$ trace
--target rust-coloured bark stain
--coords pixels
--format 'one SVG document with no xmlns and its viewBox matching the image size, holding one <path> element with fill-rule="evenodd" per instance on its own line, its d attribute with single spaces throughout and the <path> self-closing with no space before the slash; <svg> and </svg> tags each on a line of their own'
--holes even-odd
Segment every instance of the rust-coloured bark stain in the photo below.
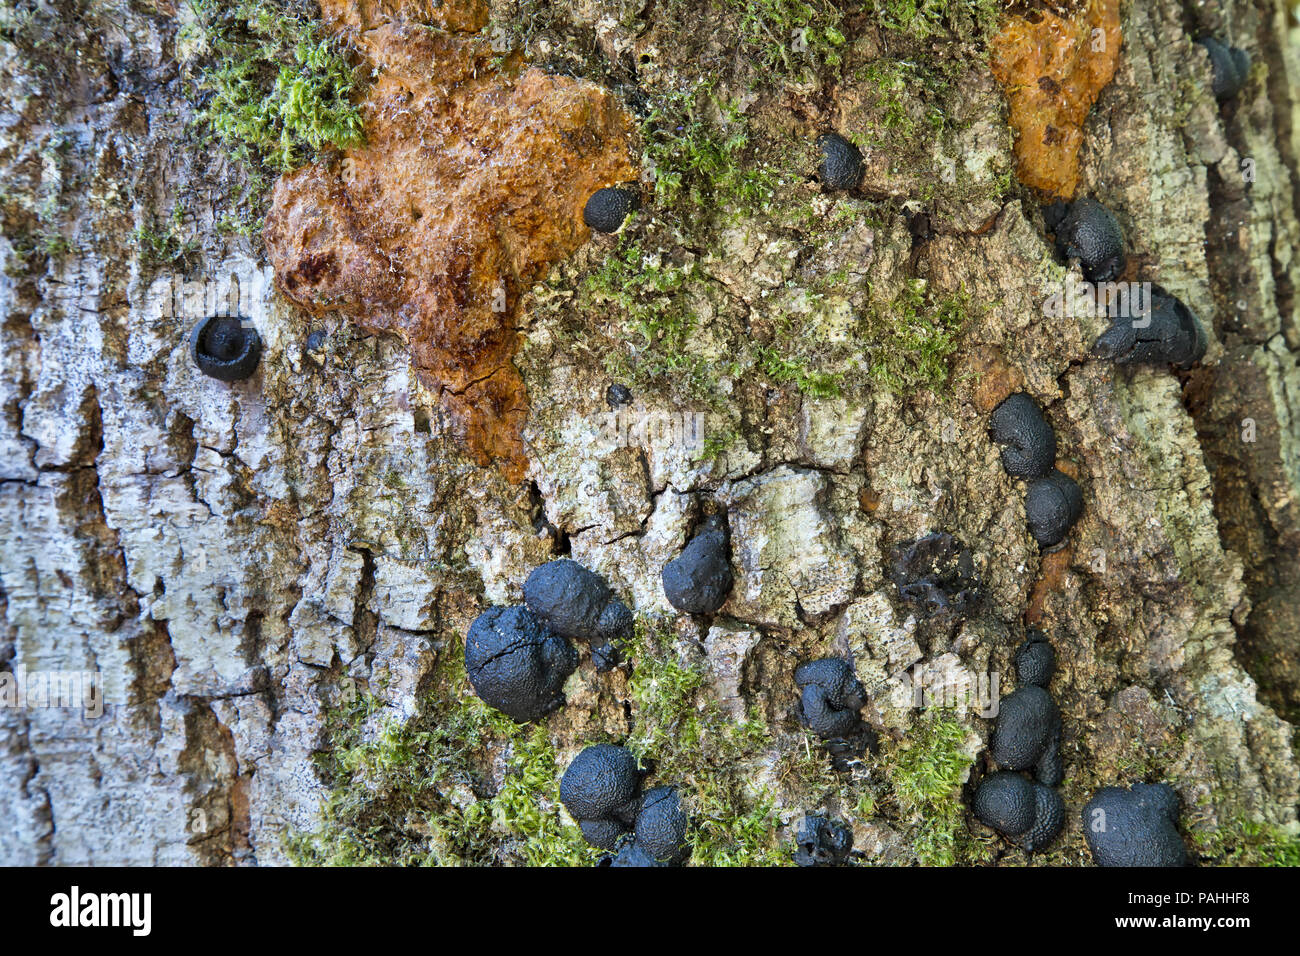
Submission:
<svg viewBox="0 0 1300 956">
<path fill-rule="evenodd" d="M 1009 103 L 1010 123 L 1017 136 L 1015 149 L 1021 182 L 1051 197 L 1073 199 L 1078 187 L 1078 154 L 1082 141 L 1082 126 L 1100 91 L 1109 83 L 1114 74 L 1122 41 L 1118 0 L 1089 0 L 1072 19 L 1065 19 L 1047 11 L 1007 19 L 991 42 L 991 70 L 1005 92 Z"/>
<path fill-rule="evenodd" d="M 472 34 L 486 24 L 486 5 L 478 0 L 456 3 L 324 0 L 324 21 L 349 37 L 376 70 L 363 109 L 367 145 L 330 162 L 319 162 L 280 177 L 263 236 L 280 290 L 314 314 L 337 310 L 368 331 L 397 333 L 408 343 L 418 375 L 436 392 L 457 432 L 480 463 L 497 462 L 511 481 L 522 479 L 528 463 L 520 433 L 529 404 L 521 377 L 511 361 L 519 343 L 514 321 L 519 297 L 553 265 L 590 238 L 581 213 L 588 196 L 601 187 L 634 179 L 631 120 L 609 91 L 584 81 L 554 76 L 511 59 L 496 69 L 490 37 Z"/>
</svg>

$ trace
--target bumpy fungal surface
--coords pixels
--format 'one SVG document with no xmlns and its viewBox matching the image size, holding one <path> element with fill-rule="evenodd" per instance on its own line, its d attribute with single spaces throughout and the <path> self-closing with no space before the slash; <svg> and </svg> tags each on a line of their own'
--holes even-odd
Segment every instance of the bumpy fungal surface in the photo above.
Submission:
<svg viewBox="0 0 1300 956">
<path fill-rule="evenodd" d="M 1136 316 L 1116 316 L 1108 329 L 1099 336 L 1092 349 L 1094 356 L 1121 364 L 1158 364 L 1173 363 L 1187 369 L 1204 356 L 1208 343 L 1204 328 L 1195 313 L 1182 302 L 1158 286 L 1153 286 L 1147 315 Z"/>
<path fill-rule="evenodd" d="M 1056 441 L 1054 433 L 1038 405 L 1030 396 L 1021 392 L 1009 396 L 990 415 L 990 432 L 994 441 L 1002 446 L 1001 459 L 1005 470 L 1012 476 L 1027 479 L 1043 477 L 1053 469 L 1056 458 Z"/>
<path fill-rule="evenodd" d="M 1244 50 L 1234 46 L 1230 46 L 1213 37 L 1206 37 L 1195 41 L 1205 48 L 1210 58 L 1213 71 L 1212 90 L 1216 99 L 1221 102 L 1231 99 L 1239 93 L 1249 79 L 1250 67 L 1250 55 Z"/>
<path fill-rule="evenodd" d="M 563 636 L 589 643 L 598 669 L 606 670 L 618 662 L 617 642 L 630 635 L 633 624 L 632 612 L 614 594 L 603 578 L 574 561 L 566 558 L 552 561 L 535 569 L 526 580 L 523 589 L 525 601 L 529 609 L 555 631 Z"/>
<path fill-rule="evenodd" d="M 1176 791 L 1166 784 L 1134 783 L 1131 788 L 1105 787 L 1098 791 L 1083 809 L 1082 820 L 1085 837 L 1094 860 L 1099 866 L 1182 866 L 1187 864 L 1186 846 L 1177 829 L 1180 803 Z"/>
<path fill-rule="evenodd" d="M 824 740 L 846 737 L 858 729 L 860 722 L 859 712 L 867 700 L 865 689 L 858 680 L 850 663 L 840 658 L 823 658 L 802 664 L 795 670 L 794 679 L 801 692 L 800 722 Z"/>
<path fill-rule="evenodd" d="M 1001 768 L 1011 770 L 1032 770 L 1040 783 L 1052 786 L 1058 784 L 1064 775 L 1060 751 L 1062 725 L 1059 710 L 1048 692 L 1040 686 L 1029 685 L 1001 698 L 990 748 L 993 758 Z"/>
<path fill-rule="evenodd" d="M 261 354 L 261 339 L 256 330 L 244 320 L 233 316 L 209 316 L 200 321 L 194 328 L 190 337 L 191 358 L 200 371 L 208 376 L 222 381 L 231 382 L 248 378 L 256 368 Z"/>
<path fill-rule="evenodd" d="M 1014 841 L 1029 853 L 1041 851 L 1058 837 L 1064 825 L 1065 811 L 1063 800 L 1054 789 L 1010 771 L 999 771 L 984 779 L 973 796 L 972 809 L 978 820 Z"/>
<path fill-rule="evenodd" d="M 677 558 L 672 559 L 663 566 L 661 578 L 666 598 L 677 610 L 690 613 L 712 614 L 723 606 L 732 587 L 733 575 L 730 564 L 728 543 L 729 535 L 725 515 L 718 514 L 709 517 Z"/>
<path fill-rule="evenodd" d="M 621 228 L 628 215 L 639 208 L 639 196 L 634 190 L 624 187 L 604 187 L 592 194 L 583 208 L 583 221 L 589 228 L 604 233 L 614 233 Z"/>
<path fill-rule="evenodd" d="M 1016 652 L 1014 660 L 1018 682 L 1023 686 L 1031 685 L 1046 688 L 1055 672 L 1056 655 L 1051 643 L 1041 631 L 1032 630 Z"/>
<path fill-rule="evenodd" d="M 588 747 L 579 753 L 565 770 L 560 783 L 560 798 L 565 807 L 578 822 L 585 838 L 593 845 L 606 850 L 615 850 L 623 837 L 630 832 L 640 807 L 642 772 L 638 769 L 635 757 L 625 748 L 616 745 L 600 744 Z"/>
<path fill-rule="evenodd" d="M 797 829 L 794 862 L 801 867 L 818 867 L 843 865 L 848 860 L 853 848 L 853 832 L 846 824 L 818 815 L 806 815 Z"/>
<path fill-rule="evenodd" d="M 522 379 L 512 360 L 519 340 L 515 319 L 519 299 L 552 264 L 570 255 L 591 236 L 581 217 L 584 204 L 601 187 L 632 180 L 632 121 L 611 93 L 587 81 L 548 74 L 494 50 L 490 33 L 475 33 L 487 23 L 487 5 L 479 2 L 416 3 L 409 22 L 397 4 L 325 1 L 321 15 L 337 32 L 349 34 L 373 80 L 362 108 L 366 145 L 286 174 L 276 183 L 263 237 L 278 287 L 289 299 L 314 314 L 339 312 L 368 332 L 397 334 L 409 345 L 417 374 L 439 399 L 452 430 L 480 464 L 497 463 L 510 481 L 522 480 L 528 462 L 520 432 L 529 407 Z"/>
<path fill-rule="evenodd" d="M 1054 233 L 1057 253 L 1067 260 L 1078 259 L 1085 277 L 1089 282 L 1110 282 L 1118 278 L 1126 265 L 1123 233 L 1114 215 L 1099 202 L 1091 198 L 1081 198 L 1072 203 L 1062 211 L 1058 208 L 1045 213 L 1045 218 Z M 1063 212 L 1058 219 L 1057 212 Z"/>
<path fill-rule="evenodd" d="M 550 630 L 523 606 L 489 608 L 477 617 L 469 629 L 465 647 L 465 665 L 471 685 L 483 701 L 521 723 L 536 720 L 564 705 L 563 684 L 578 665 L 578 654 L 564 638 Z"/>
<path fill-rule="evenodd" d="M 818 169 L 819 180 L 827 190 L 849 190 L 856 186 L 861 177 L 863 168 L 862 155 L 856 146 L 837 133 L 827 133 L 818 137 L 817 143 L 822 152 L 822 160 Z"/>
<path fill-rule="evenodd" d="M 675 787 L 665 785 L 652 788 L 645 793 L 635 820 L 633 846 L 646 856 L 661 865 L 679 865 L 687 859 L 689 852 L 687 836 L 689 822 Z"/>
<path fill-rule="evenodd" d="M 632 402 L 633 396 L 631 390 L 621 383 L 612 383 L 607 387 L 605 395 L 607 405 L 612 409 L 624 406 Z"/>
<path fill-rule="evenodd" d="M 1040 547 L 1047 548 L 1060 544 L 1082 513 L 1083 499 L 1081 490 L 1074 480 L 1058 470 L 1054 470 L 1046 476 L 1030 482 L 1025 496 L 1025 510 L 1030 531 Z"/>
<path fill-rule="evenodd" d="M 980 591 L 974 575 L 972 554 L 955 538 L 946 532 L 936 532 L 909 543 L 897 546 L 891 551 L 890 562 L 891 576 L 903 600 L 922 609 L 927 614 L 937 616 L 962 616 L 975 608 L 980 599 Z"/>
</svg>

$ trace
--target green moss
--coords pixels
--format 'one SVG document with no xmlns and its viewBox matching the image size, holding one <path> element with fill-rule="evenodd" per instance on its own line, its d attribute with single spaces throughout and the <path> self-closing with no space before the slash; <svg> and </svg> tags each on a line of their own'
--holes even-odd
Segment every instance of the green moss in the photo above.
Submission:
<svg viewBox="0 0 1300 956">
<path fill-rule="evenodd" d="M 1300 866 L 1300 835 L 1275 826 L 1239 818 L 1216 830 L 1196 830 L 1190 835 L 1193 846 L 1206 861 L 1216 865 L 1227 866 L 1292 867 Z"/>
<path fill-rule="evenodd" d="M 996 0 L 869 0 L 866 6 L 877 22 L 891 31 L 901 32 L 918 39 L 924 39 L 939 34 L 952 34 L 958 36 L 987 36 L 996 28 L 1001 12 L 1001 4 Z"/>
<path fill-rule="evenodd" d="M 198 248 L 198 243 L 191 237 L 184 237 L 182 204 L 178 203 L 173 208 L 171 216 L 164 222 L 155 222 L 150 226 L 140 226 L 131 234 L 138 257 L 147 265 L 170 265 L 183 269 L 191 262 Z"/>
<path fill-rule="evenodd" d="M 840 64 L 840 49 L 847 40 L 841 28 L 841 13 L 839 7 L 828 0 L 722 0 L 721 7 L 734 18 L 733 42 L 753 60 L 765 77 L 807 79 L 813 72 Z"/>
<path fill-rule="evenodd" d="M 945 866 L 972 861 L 978 850 L 968 836 L 960 790 L 974 758 L 966 752 L 967 727 L 949 713 L 931 711 L 915 722 L 901 748 L 887 764 L 894 799 L 903 821 L 911 826 L 909 839 L 920 863 L 929 866 Z"/>
<path fill-rule="evenodd" d="M 958 350 L 961 331 L 966 326 L 969 297 L 964 289 L 955 294 L 936 298 L 930 293 L 924 280 L 911 280 L 886 306 L 873 308 L 868 315 L 866 338 L 870 352 L 869 375 L 874 382 L 894 392 L 909 393 L 922 388 L 939 394 L 948 382 L 950 357 Z"/>
</svg>

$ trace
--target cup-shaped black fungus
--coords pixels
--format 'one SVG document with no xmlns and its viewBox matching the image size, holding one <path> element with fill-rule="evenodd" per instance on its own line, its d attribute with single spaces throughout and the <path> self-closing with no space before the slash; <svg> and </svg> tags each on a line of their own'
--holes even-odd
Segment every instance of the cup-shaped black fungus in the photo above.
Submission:
<svg viewBox="0 0 1300 956">
<path fill-rule="evenodd" d="M 677 558 L 672 559 L 664 565 L 661 576 L 665 595 L 675 609 L 688 613 L 711 614 L 723 606 L 732 587 L 733 577 L 729 559 L 728 532 L 725 515 L 711 515 Z"/>
<path fill-rule="evenodd" d="M 527 607 L 556 632 L 566 637 L 587 642 L 592 646 L 593 658 L 599 670 L 607 669 L 618 662 L 618 643 L 630 636 L 634 624 L 631 612 L 613 593 L 602 577 L 569 559 L 559 559 L 536 568 L 525 581 L 523 591 Z"/>
<path fill-rule="evenodd" d="M 640 194 L 629 186 L 600 188 L 590 196 L 583 210 L 583 221 L 589 228 L 604 233 L 613 233 L 619 230 L 629 214 L 640 208 Z"/>
<path fill-rule="evenodd" d="M 587 747 L 574 758 L 562 776 L 560 786 L 560 798 L 567 810 L 578 822 L 588 842 L 603 849 L 614 850 L 621 838 L 630 832 L 640 807 L 642 774 L 632 753 L 625 748 L 615 745 L 601 744 Z"/>
<path fill-rule="evenodd" d="M 979 604 L 980 590 L 974 575 L 972 554 L 955 538 L 946 532 L 937 532 L 893 548 L 890 555 L 891 576 L 903 600 L 917 607 L 928 616 L 963 616 Z"/>
<path fill-rule="evenodd" d="M 634 845 L 642 852 L 657 863 L 667 865 L 680 865 L 689 857 L 688 830 L 688 818 L 683 808 L 676 788 L 672 786 L 657 786 L 645 792 L 634 823 Z"/>
<path fill-rule="evenodd" d="M 1126 262 L 1123 233 L 1115 217 L 1105 206 L 1091 198 L 1081 198 L 1065 207 L 1055 206 L 1045 213 L 1045 220 L 1055 235 L 1057 253 L 1066 259 L 1078 259 L 1085 277 L 1089 282 L 1112 282 L 1123 272 Z"/>
<path fill-rule="evenodd" d="M 801 821 L 796 834 L 796 847 L 793 859 L 797 866 L 808 867 L 838 866 L 847 862 L 853 849 L 853 834 L 851 829 L 842 822 L 829 819 L 820 815 L 808 815 Z"/>
<path fill-rule="evenodd" d="M 1046 689 L 1055 671 L 1056 657 L 1053 646 L 1041 631 L 1031 630 L 1024 641 L 1016 651 L 1014 661 L 1018 681 L 1021 686 L 1035 685 Z"/>
<path fill-rule="evenodd" d="M 1063 827 L 1065 815 L 1064 803 L 1058 793 L 1051 788 L 1010 771 L 1000 771 L 984 779 L 976 791 L 972 803 L 972 808 L 978 820 L 1014 841 L 1029 853 L 1040 851 L 1056 839 Z"/>
<path fill-rule="evenodd" d="M 1031 533 L 1041 548 L 1053 547 L 1061 542 L 1082 513 L 1083 505 L 1082 492 L 1075 481 L 1058 470 L 1054 470 L 1046 476 L 1030 482 L 1026 491 L 1025 504 L 1026 519 Z"/>
<path fill-rule="evenodd" d="M 1110 326 L 1098 338 L 1092 348 L 1093 356 L 1122 364 L 1160 364 L 1172 363 L 1186 369 L 1203 357 L 1208 345 L 1208 337 L 1197 315 L 1182 302 L 1158 286 L 1153 286 L 1147 308 L 1129 310 L 1133 314 L 1113 316 Z"/>
<path fill-rule="evenodd" d="M 865 689 L 858 680 L 850 663 L 842 658 L 823 658 L 804 663 L 795 670 L 794 679 L 801 692 L 800 723 L 825 740 L 848 737 L 858 729 L 861 721 L 859 712 L 867 700 Z"/>
<path fill-rule="evenodd" d="M 862 175 L 863 163 L 861 153 L 856 146 L 840 135 L 832 132 L 818 136 L 817 144 L 822 151 L 822 160 L 818 169 L 818 176 L 823 186 L 829 190 L 849 190 L 855 187 Z"/>
<path fill-rule="evenodd" d="M 564 704 L 563 685 L 578 663 L 578 654 L 564 638 L 550 630 L 523 606 L 489 608 L 477 617 L 469 629 L 465 647 L 465 665 L 471 685 L 484 702 L 521 723 L 541 718 Z"/>
<path fill-rule="evenodd" d="M 1061 781 L 1063 769 L 1060 751 L 1062 725 L 1059 710 L 1047 690 L 1034 685 L 1027 685 L 1000 699 L 990 750 L 999 767 L 1009 770 L 1032 770 L 1040 783 L 1053 787 Z"/>
<path fill-rule="evenodd" d="M 995 408 L 990 418 L 990 431 L 993 441 L 1001 446 L 1001 458 L 1004 469 L 1012 476 L 1027 479 L 1042 477 L 1048 474 L 1054 466 L 1056 458 L 1056 441 L 1053 429 L 1047 421 L 1037 403 L 1025 393 L 1014 393 Z"/>
<path fill-rule="evenodd" d="M 1098 791 L 1082 810 L 1082 820 L 1085 837 L 1095 863 L 1101 866 L 1157 867 L 1182 866 L 1187 863 L 1186 847 L 1178 831 L 1179 801 L 1177 793 L 1169 785 L 1136 783 L 1128 790 L 1118 787 L 1105 787 Z"/>
<path fill-rule="evenodd" d="M 193 362 L 205 375 L 222 381 L 231 382 L 248 378 L 257 366 L 262 348 L 260 336 L 247 320 L 232 316 L 208 316 L 195 325 L 190 337 L 190 349 Z"/>
<path fill-rule="evenodd" d="M 1197 41 L 1208 53 L 1213 71 L 1212 92 L 1216 99 L 1221 102 L 1231 99 L 1237 95 L 1248 81 L 1250 70 L 1250 55 L 1244 50 L 1234 46 L 1230 46 L 1213 37 L 1204 37 Z"/>
</svg>

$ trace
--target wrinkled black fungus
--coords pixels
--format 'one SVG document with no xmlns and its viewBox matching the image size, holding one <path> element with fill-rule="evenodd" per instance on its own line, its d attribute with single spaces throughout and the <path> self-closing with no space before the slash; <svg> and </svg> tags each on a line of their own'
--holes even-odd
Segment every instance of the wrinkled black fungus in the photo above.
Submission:
<svg viewBox="0 0 1300 956">
<path fill-rule="evenodd" d="M 822 160 L 818 170 L 819 178 L 823 186 L 830 190 L 849 190 L 856 186 L 862 174 L 862 156 L 858 148 L 837 133 L 827 133 L 818 137 L 817 144 L 822 152 Z"/>
<path fill-rule="evenodd" d="M 972 809 L 979 820 L 1015 842 L 1029 853 L 1040 851 L 1056 839 L 1064 826 L 1065 809 L 1062 799 L 1052 788 L 1010 771 L 1000 771 L 985 778 L 974 795 Z"/>
<path fill-rule="evenodd" d="M 795 670 L 794 679 L 801 692 L 800 723 L 825 740 L 846 737 L 858 729 L 860 722 L 859 712 L 867 701 L 865 689 L 858 680 L 851 665 L 841 658 L 823 658 L 802 664 Z"/>
<path fill-rule="evenodd" d="M 605 233 L 615 233 L 623 224 L 629 214 L 640 208 L 640 196 L 634 189 L 623 187 L 604 187 L 592 194 L 585 205 L 583 212 L 584 223 L 591 229 Z"/>
<path fill-rule="evenodd" d="M 842 822 L 830 820 L 820 815 L 807 815 L 801 822 L 796 834 L 797 844 L 793 861 L 800 867 L 842 866 L 848 860 L 853 848 L 853 831 Z"/>
<path fill-rule="evenodd" d="M 1040 783 L 1053 787 L 1061 781 L 1063 770 L 1060 748 L 1062 726 L 1059 710 L 1048 692 L 1039 686 L 1027 685 L 1000 699 L 990 750 L 993 758 L 1001 768 L 1009 770 L 1032 770 Z"/>
<path fill-rule="evenodd" d="M 687 839 L 688 819 L 683 809 L 676 788 L 671 786 L 656 786 L 645 793 L 634 823 L 634 846 L 658 864 L 681 865 L 690 853 Z"/>
<path fill-rule="evenodd" d="M 1182 866 L 1187 864 L 1186 847 L 1178 831 L 1179 801 L 1177 793 L 1169 785 L 1136 783 L 1128 790 L 1118 787 L 1105 787 L 1098 791 L 1083 809 L 1082 820 L 1085 837 L 1094 860 L 1099 866 Z"/>
<path fill-rule="evenodd" d="M 1063 209 L 1055 204 L 1044 212 L 1045 221 L 1055 235 L 1055 244 L 1059 255 L 1067 259 L 1079 259 L 1085 278 L 1091 282 L 1109 282 L 1117 279 L 1124 269 L 1126 262 L 1123 234 L 1115 217 L 1105 206 L 1091 198 L 1080 198 Z"/>
<path fill-rule="evenodd" d="M 318 352 L 324 349 L 327 339 L 327 333 L 323 330 L 313 330 L 307 337 L 305 343 L 307 350 L 313 352 Z"/>
<path fill-rule="evenodd" d="M 666 867 L 670 864 L 656 859 L 641 846 L 634 841 L 629 841 L 624 843 L 615 856 L 604 858 L 599 865 L 614 867 Z"/>
<path fill-rule="evenodd" d="M 559 635 L 589 643 L 592 649 L 593 660 L 599 670 L 607 670 L 619 661 L 617 643 L 630 635 L 633 625 L 632 612 L 615 596 L 602 577 L 569 559 L 558 559 L 536 568 L 526 580 L 523 589 L 525 601 L 529 609 Z"/>
<path fill-rule="evenodd" d="M 260 337 L 255 329 L 243 319 L 231 316 L 210 316 L 199 322 L 191 332 L 190 347 L 192 360 L 204 375 L 229 383 L 251 376 L 259 361 L 262 346 Z"/>
<path fill-rule="evenodd" d="M 980 592 L 974 576 L 972 555 L 952 535 L 945 532 L 936 532 L 909 543 L 894 547 L 890 557 L 891 576 L 903 600 L 924 610 L 925 614 L 963 616 L 979 603 Z"/>
<path fill-rule="evenodd" d="M 562 776 L 560 786 L 560 800 L 572 816 L 577 820 L 585 838 L 593 845 L 606 850 L 615 850 L 621 838 L 630 832 L 641 805 L 641 781 L 643 776 L 631 752 L 620 746 L 601 744 L 587 747 L 574 758 Z"/>
<path fill-rule="evenodd" d="M 1014 393 L 995 408 L 990 418 L 990 430 L 993 441 L 1001 446 L 1001 461 L 1007 473 L 1015 477 L 1030 479 L 1046 476 L 1054 466 L 1056 458 L 1056 439 L 1053 431 L 1036 402 L 1025 393 Z"/>
<path fill-rule="evenodd" d="M 1080 516 L 1083 508 L 1082 492 L 1075 481 L 1058 470 L 1054 470 L 1046 476 L 1030 482 L 1026 491 L 1025 504 L 1026 517 L 1031 534 L 1042 548 L 1052 547 L 1060 543 Z"/>
<path fill-rule="evenodd" d="M 631 403 L 633 399 L 632 392 L 626 386 L 619 383 L 613 383 L 608 386 L 605 395 L 605 399 L 611 410 Z"/>
<path fill-rule="evenodd" d="M 1021 686 L 1035 685 L 1046 689 L 1055 671 L 1056 656 L 1054 649 L 1050 642 L 1041 631 L 1032 630 L 1017 650 L 1014 659 L 1018 681 Z"/>
<path fill-rule="evenodd" d="M 709 517 L 679 555 L 665 564 L 662 570 L 662 583 L 665 595 L 675 609 L 688 613 L 711 614 L 723 606 L 732 587 L 733 579 L 728 550 L 728 529 L 724 515 L 718 514 Z"/>
<path fill-rule="evenodd" d="M 1229 46 L 1214 37 L 1205 37 L 1196 41 L 1205 48 L 1210 58 L 1213 71 L 1212 90 L 1216 99 L 1221 102 L 1235 97 L 1245 85 L 1249 78 L 1250 68 L 1250 56 L 1246 51 L 1234 46 Z"/>
<path fill-rule="evenodd" d="M 1099 336 L 1092 349 L 1094 356 L 1121 364 L 1157 364 L 1174 363 L 1187 368 L 1204 356 L 1208 342 L 1203 326 L 1194 312 L 1178 299 L 1157 286 L 1153 286 L 1147 315 L 1114 316 L 1109 328 Z"/>
<path fill-rule="evenodd" d="M 578 663 L 578 654 L 563 637 L 551 631 L 523 606 L 489 608 L 477 617 L 469 629 L 465 647 L 465 664 L 469 679 L 477 695 L 486 703 L 520 722 L 537 720 L 564 704 L 563 685 Z"/>
</svg>

